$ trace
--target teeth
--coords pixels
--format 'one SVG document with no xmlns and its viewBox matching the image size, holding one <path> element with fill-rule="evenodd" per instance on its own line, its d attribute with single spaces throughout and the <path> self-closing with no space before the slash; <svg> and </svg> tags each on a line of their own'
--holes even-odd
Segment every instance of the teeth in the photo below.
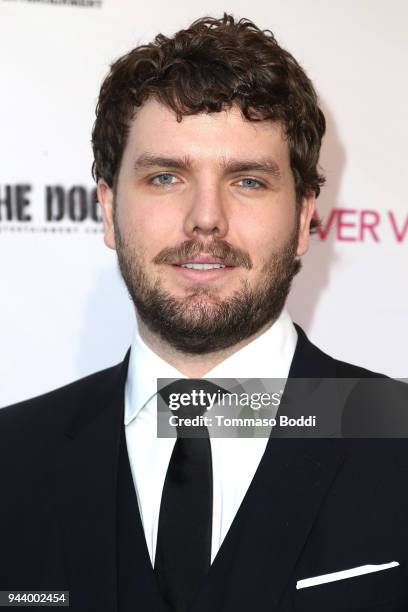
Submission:
<svg viewBox="0 0 408 612">
<path fill-rule="evenodd" d="M 212 264 L 198 263 L 189 263 L 187 264 L 182 264 L 182 266 L 181 267 L 198 270 L 207 270 L 221 268 L 225 268 L 225 265 L 220 264 L 216 263 Z"/>
</svg>

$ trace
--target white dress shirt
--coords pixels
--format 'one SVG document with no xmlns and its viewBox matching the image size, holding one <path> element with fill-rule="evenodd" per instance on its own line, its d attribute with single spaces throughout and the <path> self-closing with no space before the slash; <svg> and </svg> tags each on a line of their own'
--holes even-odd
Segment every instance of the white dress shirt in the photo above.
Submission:
<svg viewBox="0 0 408 612">
<path fill-rule="evenodd" d="M 149 555 L 153 566 L 155 555 L 161 497 L 167 469 L 176 438 L 157 438 L 156 404 L 157 378 L 187 378 L 183 374 L 163 360 L 143 342 L 136 326 L 130 357 L 125 394 L 125 431 L 130 464 Z M 266 447 L 269 438 L 210 438 L 213 469 L 213 513 L 211 563 L 214 559 L 225 537 L 250 485 Z M 204 378 L 287 378 L 297 342 L 297 332 L 287 312 L 283 311 L 279 318 L 268 330 L 207 373 Z"/>
</svg>

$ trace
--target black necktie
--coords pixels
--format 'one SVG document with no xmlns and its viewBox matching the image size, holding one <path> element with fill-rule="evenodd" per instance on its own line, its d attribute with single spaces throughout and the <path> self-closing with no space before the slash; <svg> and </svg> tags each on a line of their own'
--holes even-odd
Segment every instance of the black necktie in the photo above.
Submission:
<svg viewBox="0 0 408 612">
<path fill-rule="evenodd" d="M 203 425 L 192 428 L 177 426 L 177 438 L 169 464 L 162 493 L 154 569 L 162 596 L 169 609 L 173 612 L 186 612 L 203 578 L 210 568 L 212 524 L 212 466 L 210 441 L 207 428 Z M 170 393 L 189 393 L 202 390 L 214 393 L 219 388 L 206 380 L 194 379 L 184 379 L 173 382 L 159 392 L 167 405 Z M 192 417 L 204 414 L 205 406 L 180 407 L 174 414 L 180 417 Z M 193 436 L 188 439 L 185 435 Z"/>
</svg>

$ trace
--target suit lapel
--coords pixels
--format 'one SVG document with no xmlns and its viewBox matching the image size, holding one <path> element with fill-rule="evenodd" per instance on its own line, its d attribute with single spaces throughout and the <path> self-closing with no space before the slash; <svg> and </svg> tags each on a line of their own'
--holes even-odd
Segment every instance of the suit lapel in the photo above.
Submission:
<svg viewBox="0 0 408 612">
<path fill-rule="evenodd" d="M 56 492 L 55 501 L 60 518 L 61 531 L 71 593 L 71 605 L 74 610 L 97 610 L 101 612 L 113 612 L 117 609 L 116 590 L 116 569 L 115 498 L 120 429 L 123 416 L 124 391 L 128 362 L 129 352 L 123 363 L 110 371 L 108 381 L 101 375 L 101 388 L 96 389 L 93 397 L 80 397 L 75 419 L 64 436 L 65 442 L 60 451 L 56 473 Z"/>
<path fill-rule="evenodd" d="M 255 600 L 257 612 L 271 612 L 276 609 L 287 586 L 295 588 L 294 569 L 315 520 L 321 504 L 332 482 L 342 465 L 344 457 L 335 440 L 287 440 L 277 439 L 269 444 L 250 487 L 214 562 L 192 609 L 196 612 L 215 608 L 230 612 L 241 612 L 252 609 Z"/>
<path fill-rule="evenodd" d="M 197 598 L 193 608 L 194 612 L 204 612 L 212 607 L 229 612 L 238 612 L 253 609 L 255 599 L 257 603 L 257 612 L 270 612 L 277 608 L 287 586 L 295 587 L 294 569 L 316 518 L 322 502 L 344 461 L 344 452 L 339 440 L 327 439 L 281 439 L 271 437 L 253 480 Z M 334 377 L 333 361 L 310 343 L 298 327 L 298 341 L 289 376 L 302 378 L 307 382 L 309 377 Z"/>
<path fill-rule="evenodd" d="M 336 377 L 335 360 L 323 352 L 310 342 L 302 328 L 294 323 L 298 336 L 297 344 L 288 377 L 291 378 L 314 379 Z"/>
<path fill-rule="evenodd" d="M 335 380 L 337 376 L 335 361 L 312 344 L 299 326 L 295 325 L 298 335 L 298 341 L 286 383 L 284 393 L 278 411 L 278 423 L 271 433 L 271 438 L 306 437 L 339 437 L 341 428 L 341 417 L 342 405 Z M 293 419 L 302 416 L 316 416 L 317 428 L 300 430 L 296 428 L 292 429 L 285 426 L 280 426 L 279 417 L 283 415 Z M 330 405 L 330 411 L 326 410 Z"/>
</svg>

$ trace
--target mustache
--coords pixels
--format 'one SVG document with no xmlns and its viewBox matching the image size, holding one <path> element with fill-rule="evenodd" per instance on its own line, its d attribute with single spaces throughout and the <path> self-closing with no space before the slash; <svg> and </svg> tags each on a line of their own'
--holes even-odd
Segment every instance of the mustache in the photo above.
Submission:
<svg viewBox="0 0 408 612">
<path fill-rule="evenodd" d="M 238 248 L 234 248 L 225 241 L 212 240 L 211 242 L 206 242 L 202 240 L 193 240 L 186 240 L 177 247 L 167 247 L 160 251 L 153 259 L 153 263 L 158 264 L 175 264 L 184 259 L 192 258 L 200 254 L 206 254 L 211 255 L 221 260 L 224 265 L 240 267 L 250 269 L 254 266 L 248 253 Z"/>
</svg>

